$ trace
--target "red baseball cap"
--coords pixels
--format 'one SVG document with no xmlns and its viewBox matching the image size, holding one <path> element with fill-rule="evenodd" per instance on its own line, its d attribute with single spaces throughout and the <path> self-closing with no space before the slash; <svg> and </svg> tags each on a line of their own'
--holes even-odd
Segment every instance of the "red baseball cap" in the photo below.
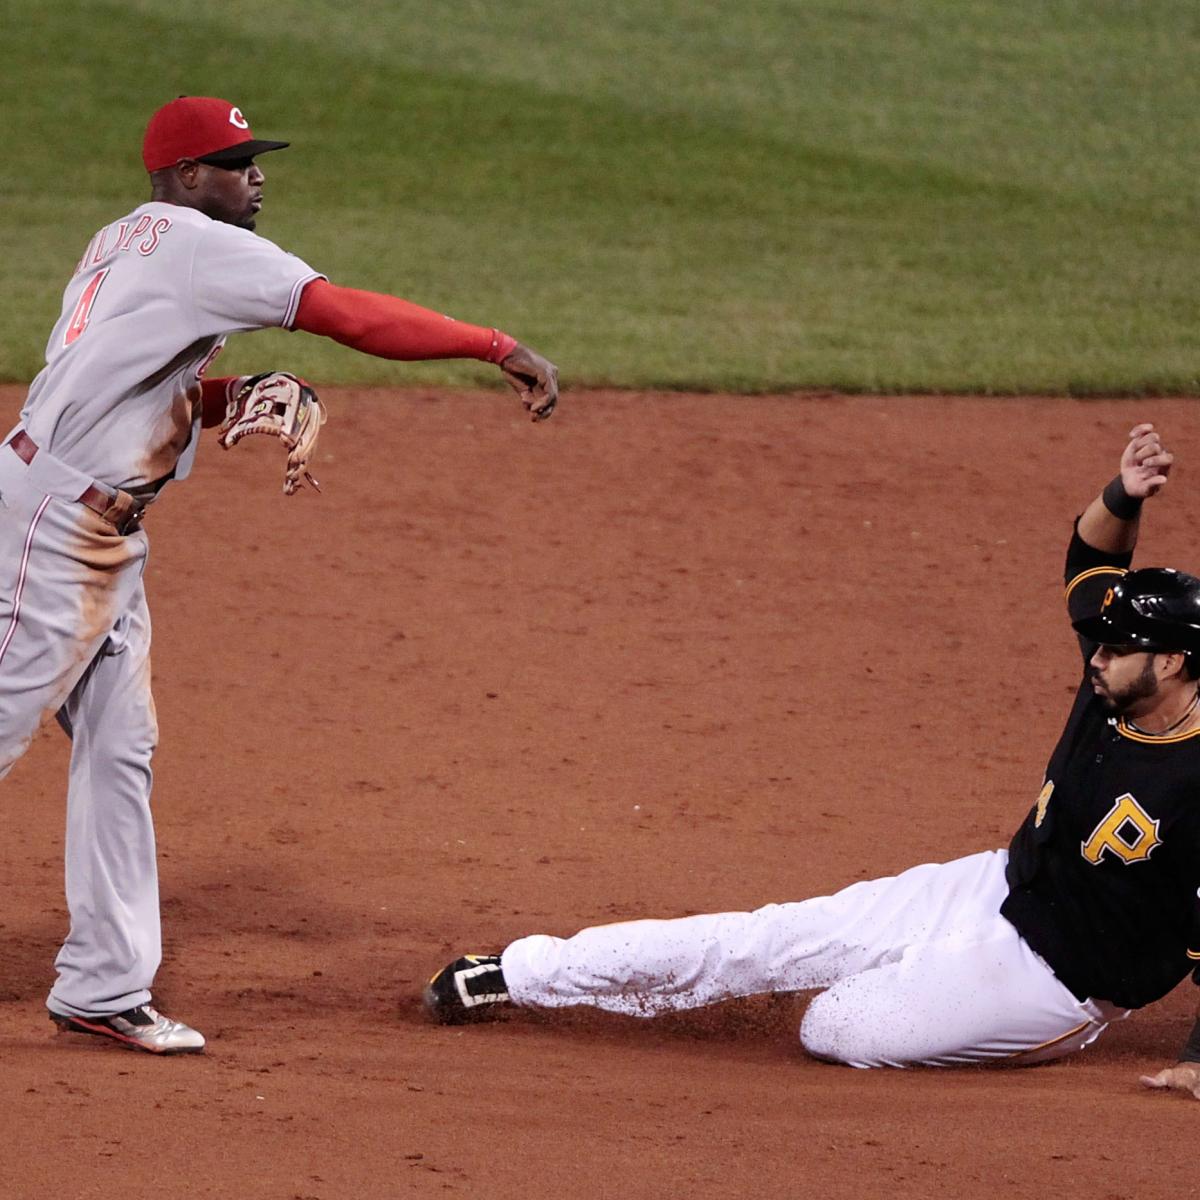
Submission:
<svg viewBox="0 0 1200 1200">
<path fill-rule="evenodd" d="M 152 115 L 146 129 L 143 144 L 143 161 L 147 171 L 152 172 L 173 165 L 183 157 L 217 164 L 226 161 L 248 158 L 269 151 L 287 147 L 289 142 L 256 139 L 240 109 L 225 100 L 209 97 L 182 96 L 162 106 Z"/>
</svg>

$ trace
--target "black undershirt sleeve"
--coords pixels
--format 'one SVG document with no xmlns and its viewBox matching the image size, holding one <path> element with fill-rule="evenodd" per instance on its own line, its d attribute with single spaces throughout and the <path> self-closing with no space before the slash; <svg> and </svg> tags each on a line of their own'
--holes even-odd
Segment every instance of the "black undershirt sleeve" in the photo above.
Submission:
<svg viewBox="0 0 1200 1200">
<path fill-rule="evenodd" d="M 1076 519 L 1071 539 L 1067 551 L 1065 573 L 1065 581 L 1068 586 L 1081 575 L 1091 570 L 1104 567 L 1110 567 L 1120 571 L 1127 570 L 1132 562 L 1132 551 L 1116 553 L 1101 550 L 1091 546 L 1080 537 L 1078 530 L 1079 517 Z"/>
</svg>

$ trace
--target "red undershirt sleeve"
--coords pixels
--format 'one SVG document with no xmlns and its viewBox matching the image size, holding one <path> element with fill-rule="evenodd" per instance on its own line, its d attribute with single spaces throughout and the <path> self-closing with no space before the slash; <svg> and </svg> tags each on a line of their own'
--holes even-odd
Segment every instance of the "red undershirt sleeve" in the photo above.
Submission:
<svg viewBox="0 0 1200 1200">
<path fill-rule="evenodd" d="M 409 361 L 448 358 L 470 358 L 496 363 L 503 361 L 517 344 L 516 340 L 499 330 L 471 325 L 392 296 L 334 285 L 323 279 L 315 279 L 305 286 L 292 328 L 330 338 L 362 352 L 384 358 Z"/>
<path fill-rule="evenodd" d="M 232 377 L 206 378 L 201 381 L 202 399 L 202 428 L 208 428 L 218 425 L 224 420 L 230 395 L 230 385 L 239 383 L 245 376 L 236 376 Z"/>
</svg>

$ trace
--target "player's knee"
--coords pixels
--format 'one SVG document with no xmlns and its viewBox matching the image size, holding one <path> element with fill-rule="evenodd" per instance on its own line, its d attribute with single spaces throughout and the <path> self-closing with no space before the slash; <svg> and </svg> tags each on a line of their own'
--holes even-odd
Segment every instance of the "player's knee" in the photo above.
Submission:
<svg viewBox="0 0 1200 1200">
<path fill-rule="evenodd" d="M 129 774 L 139 776 L 149 772 L 158 741 L 157 724 L 152 720 L 144 722 L 139 722 L 127 731 L 123 743 L 119 746 L 98 746 L 94 752 L 97 757 L 108 760 L 110 770 L 118 774 Z"/>
<path fill-rule="evenodd" d="M 154 713 L 150 712 L 139 726 L 135 733 L 134 742 L 135 751 L 141 759 L 148 761 L 152 758 L 158 746 L 159 734 L 159 728 Z"/>
<path fill-rule="evenodd" d="M 825 1061 L 863 1068 L 887 1065 L 878 1055 L 877 1031 L 867 1029 L 847 1009 L 840 996 L 827 991 L 815 997 L 804 1014 L 798 1036 L 805 1051 L 812 1056 Z"/>
<path fill-rule="evenodd" d="M 152 699 L 147 695 L 142 703 L 132 706 L 124 716 L 125 740 L 126 753 L 134 760 L 140 763 L 148 763 L 157 749 L 159 737 L 159 729 L 155 706 Z"/>
<path fill-rule="evenodd" d="M 838 1052 L 838 1043 L 837 1032 L 832 1022 L 828 1020 L 825 1010 L 828 1006 L 824 1002 L 825 992 L 812 1000 L 804 1014 L 799 1030 L 799 1038 L 802 1046 L 809 1055 L 822 1060 L 836 1062 L 843 1061 Z"/>
</svg>

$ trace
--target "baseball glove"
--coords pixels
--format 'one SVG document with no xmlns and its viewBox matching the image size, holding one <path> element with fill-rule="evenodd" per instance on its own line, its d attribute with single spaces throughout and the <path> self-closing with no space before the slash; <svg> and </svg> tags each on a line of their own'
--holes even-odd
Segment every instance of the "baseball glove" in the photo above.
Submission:
<svg viewBox="0 0 1200 1200">
<path fill-rule="evenodd" d="M 308 470 L 321 427 L 327 419 L 327 414 L 313 389 L 302 380 L 286 372 L 269 372 L 248 377 L 228 402 L 225 419 L 218 431 L 218 442 L 225 449 L 230 449 L 248 434 L 263 434 L 279 438 L 288 452 L 283 490 L 288 496 L 296 492 L 305 479 L 319 493 L 319 484 Z"/>
</svg>

